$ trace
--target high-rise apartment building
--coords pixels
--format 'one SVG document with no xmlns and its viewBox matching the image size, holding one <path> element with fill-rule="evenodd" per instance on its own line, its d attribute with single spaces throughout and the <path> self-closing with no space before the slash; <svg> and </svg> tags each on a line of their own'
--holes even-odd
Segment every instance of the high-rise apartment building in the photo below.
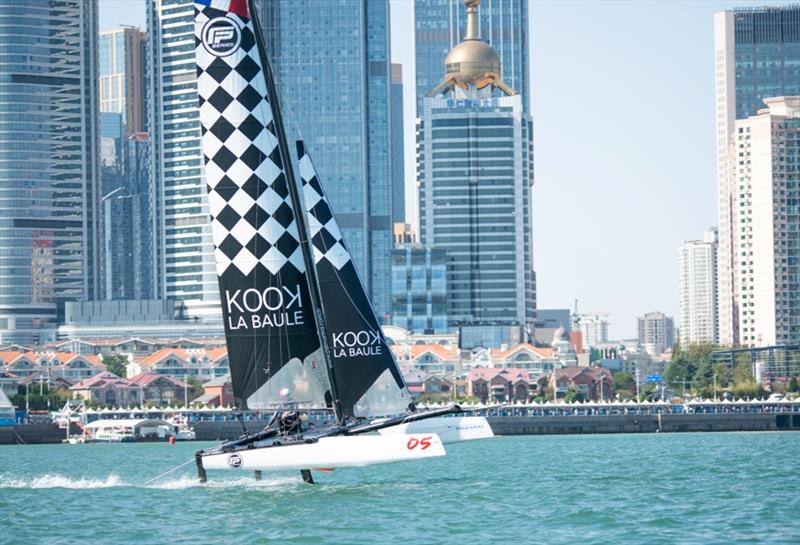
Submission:
<svg viewBox="0 0 800 545">
<path fill-rule="evenodd" d="M 144 95 L 145 91 L 143 61 L 145 33 L 136 28 L 126 27 L 100 32 L 99 38 L 99 83 L 100 111 L 120 113 L 128 134 L 144 131 Z"/>
<path fill-rule="evenodd" d="M 393 162 L 403 160 L 392 153 L 393 116 L 390 53 L 389 0 L 341 0 L 335 1 L 295 0 L 259 0 L 257 4 L 268 53 L 276 75 L 289 137 L 303 137 L 327 191 L 332 207 L 379 319 L 387 322 L 391 306 L 392 190 Z"/>
<path fill-rule="evenodd" d="M 415 28 L 417 109 L 417 117 L 421 116 L 423 98 L 442 80 L 442 61 L 451 49 L 461 42 L 465 32 L 466 8 L 463 0 L 414 0 Z M 480 24 L 480 35 L 494 50 L 499 56 L 503 71 L 503 81 L 521 97 L 523 112 L 531 113 L 529 49 L 528 0 L 482 0 L 480 4 L 481 17 Z"/>
<path fill-rule="evenodd" d="M 535 291 L 531 214 L 532 170 L 532 123 L 523 106 L 522 97 L 503 82 L 499 55 L 480 38 L 477 1 L 470 1 L 464 41 L 452 49 L 440 67 L 440 83 L 423 99 L 419 115 L 417 137 L 418 144 L 417 171 L 420 190 L 420 242 L 427 247 L 442 247 L 448 250 L 448 319 L 452 325 L 477 324 L 526 327 L 529 332 L 534 321 Z"/>
<path fill-rule="evenodd" d="M 735 290 L 739 295 L 739 319 L 740 343 L 746 346 L 767 346 L 800 342 L 800 96 L 763 99 L 767 107 L 748 118 L 736 121 L 734 137 L 737 160 L 735 166 L 736 193 L 734 203 L 737 230 L 733 249 L 737 259 L 738 275 Z"/>
<path fill-rule="evenodd" d="M 735 179 L 735 170 L 738 163 L 735 135 L 735 121 L 755 115 L 763 106 L 763 98 L 800 95 L 800 4 L 776 7 L 739 8 L 715 14 L 716 107 L 717 167 L 719 222 L 718 276 L 718 301 L 719 343 L 732 344 L 740 341 L 739 323 L 741 295 L 738 291 L 740 266 L 735 247 L 740 239 L 740 219 L 737 215 L 738 187 L 740 182 Z"/>
<path fill-rule="evenodd" d="M 65 302 L 93 298 L 98 294 L 98 249 L 97 230 L 99 210 L 97 56 L 97 0 L 26 0 L 0 0 L 0 116 L 0 343 L 34 344 L 51 339 Z"/>
<path fill-rule="evenodd" d="M 637 318 L 638 340 L 638 344 L 649 354 L 654 357 L 660 356 L 664 352 L 671 350 L 674 344 L 674 323 L 672 318 L 666 316 L 663 312 L 654 311 Z"/>
<path fill-rule="evenodd" d="M 609 315 L 606 313 L 585 313 L 574 316 L 575 329 L 579 330 L 582 334 L 583 347 L 596 347 L 609 342 Z"/>
<path fill-rule="evenodd" d="M 148 92 L 150 144 L 150 167 L 153 246 L 151 251 L 155 298 L 183 300 L 187 317 L 219 323 L 222 329 L 218 286 L 206 193 L 200 130 L 196 74 L 194 25 L 194 2 L 182 0 L 150 0 L 147 5 L 148 53 Z"/>
<path fill-rule="evenodd" d="M 680 313 L 679 324 L 680 344 L 685 345 L 696 343 L 717 343 L 717 303 L 716 259 L 718 240 L 717 229 L 710 229 L 705 232 L 702 240 L 687 241 L 678 248 Z"/>
</svg>

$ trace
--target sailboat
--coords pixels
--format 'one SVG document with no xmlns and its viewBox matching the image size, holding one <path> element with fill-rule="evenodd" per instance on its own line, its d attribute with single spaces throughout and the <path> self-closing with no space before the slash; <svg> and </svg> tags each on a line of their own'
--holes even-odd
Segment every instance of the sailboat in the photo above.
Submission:
<svg viewBox="0 0 800 545">
<path fill-rule="evenodd" d="M 252 0 L 194 0 L 198 94 L 212 234 L 234 395 L 248 408 L 275 413 L 265 430 L 195 453 L 199 478 L 205 482 L 208 469 L 253 470 L 259 479 L 263 470 L 300 469 L 305 482 L 312 482 L 311 469 L 369 465 L 442 456 L 446 453 L 437 430 L 447 432 L 452 440 L 465 440 L 493 435 L 484 417 L 441 417 L 462 412 L 457 405 L 425 411 L 416 408 L 363 287 L 313 163 L 303 142 L 295 144 L 301 184 L 297 181 L 280 110 L 277 90 Z M 311 410 L 330 410 L 336 418 L 327 424 L 311 427 L 304 419 Z"/>
</svg>

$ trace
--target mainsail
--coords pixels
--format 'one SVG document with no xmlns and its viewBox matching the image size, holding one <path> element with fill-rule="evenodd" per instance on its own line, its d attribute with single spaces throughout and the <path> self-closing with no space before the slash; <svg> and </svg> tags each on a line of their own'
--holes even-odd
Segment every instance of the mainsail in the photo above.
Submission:
<svg viewBox="0 0 800 545">
<path fill-rule="evenodd" d="M 195 30 L 200 113 L 213 237 L 234 394 L 252 408 L 275 408 L 292 404 L 298 408 L 333 407 L 339 419 L 404 414 L 412 404 L 401 375 L 361 283 L 307 152 L 301 144 L 298 148 L 304 200 L 295 183 L 274 82 L 252 3 L 245 0 L 196 0 Z"/>
<path fill-rule="evenodd" d="M 338 396 L 344 415 L 362 417 L 405 413 L 409 408 L 411 398 L 358 275 L 312 161 L 303 143 L 299 140 L 297 147 L 305 208 L 308 215 L 308 225 L 312 240 L 316 273 L 326 325 L 332 368 Z"/>
<path fill-rule="evenodd" d="M 271 75 L 251 6 L 244 0 L 195 0 L 195 21 L 197 77 L 204 156 L 212 232 L 234 394 L 251 409 L 266 409 L 293 404 L 301 408 L 332 406 L 331 386 L 313 309 L 307 271 L 292 193 L 289 156 L 282 130 L 274 87 L 267 84 Z"/>
</svg>

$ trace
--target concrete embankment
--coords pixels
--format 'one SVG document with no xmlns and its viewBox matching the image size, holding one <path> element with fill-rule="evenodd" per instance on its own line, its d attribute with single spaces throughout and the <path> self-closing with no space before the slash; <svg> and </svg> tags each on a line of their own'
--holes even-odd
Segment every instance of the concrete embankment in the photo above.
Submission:
<svg viewBox="0 0 800 545">
<path fill-rule="evenodd" d="M 602 434 L 609 433 L 699 432 L 760 431 L 800 430 L 800 414 L 755 413 L 751 414 L 674 414 L 652 415 L 562 416 L 539 416 L 487 417 L 496 435 Z M 66 434 L 54 424 L 28 424 L 0 428 L 0 444 L 27 444 L 60 443 Z M 232 439 L 242 435 L 242 428 L 238 421 L 192 422 L 198 441 L 215 441 Z M 262 421 L 247 421 L 243 424 L 249 433 L 261 430 L 266 423 Z M 73 429 L 72 434 L 79 435 L 81 430 Z"/>
<path fill-rule="evenodd" d="M 755 413 L 757 414 L 684 414 L 638 415 L 577 416 L 491 417 L 487 417 L 496 435 L 594 434 L 607 433 L 697 432 L 800 430 L 800 414 Z"/>
</svg>

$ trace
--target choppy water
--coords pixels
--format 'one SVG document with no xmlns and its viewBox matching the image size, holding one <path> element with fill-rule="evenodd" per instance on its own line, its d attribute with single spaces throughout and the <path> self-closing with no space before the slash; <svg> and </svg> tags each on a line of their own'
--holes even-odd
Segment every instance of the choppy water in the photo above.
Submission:
<svg viewBox="0 0 800 545">
<path fill-rule="evenodd" d="M 781 433 L 679 434 L 513 437 L 449 446 L 446 458 L 317 474 L 318 486 L 305 485 L 295 473 L 266 474 L 263 482 L 255 482 L 249 473 L 210 472 L 208 485 L 197 484 L 192 464 L 150 486 L 142 485 L 150 478 L 189 459 L 200 444 L 157 444 L 0 446 L 0 544 L 142 543 L 345 544 L 461 545 L 473 543 L 557 544 L 561 543 L 800 544 L 800 433 Z"/>
</svg>

